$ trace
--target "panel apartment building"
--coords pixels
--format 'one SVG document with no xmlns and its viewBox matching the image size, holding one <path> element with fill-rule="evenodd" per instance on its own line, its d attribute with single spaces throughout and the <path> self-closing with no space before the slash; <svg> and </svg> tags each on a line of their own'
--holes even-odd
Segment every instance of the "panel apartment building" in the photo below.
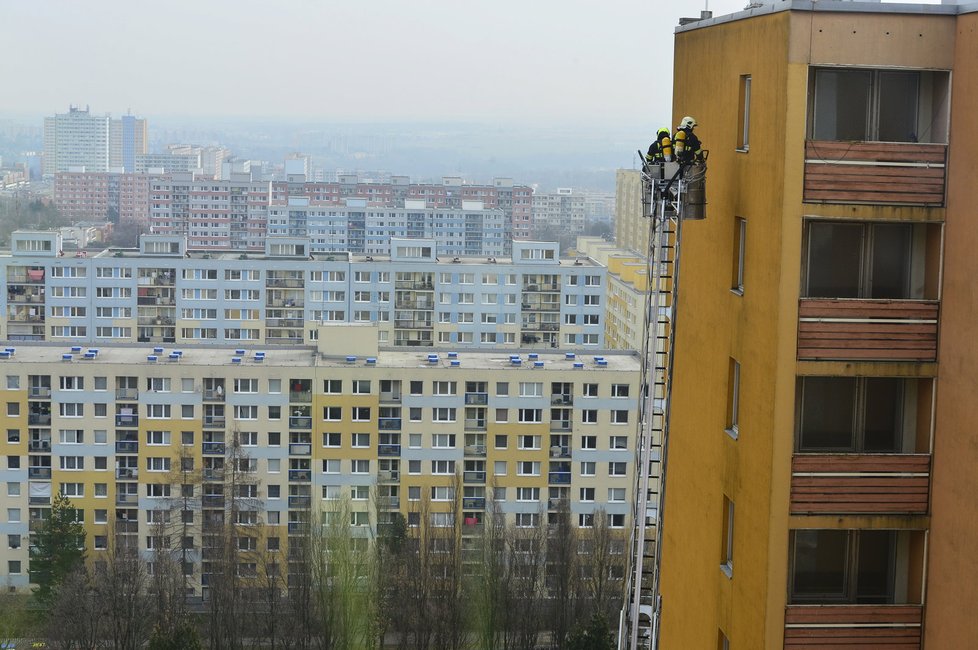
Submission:
<svg viewBox="0 0 978 650">
<path fill-rule="evenodd" d="M 377 322 L 378 343 L 384 346 L 423 346 L 573 348 L 598 349 L 604 346 L 604 316 L 607 268 L 588 259 L 559 259 L 557 243 L 513 242 L 513 258 L 438 257 L 434 239 L 392 239 L 390 256 L 315 252 L 308 238 L 268 237 L 265 253 L 212 253 L 188 250 L 185 237 L 172 235 L 142 235 L 139 250 L 113 249 L 88 256 L 83 252 L 62 254 L 57 232 L 14 232 L 10 255 L 0 256 L 2 318 L 0 337 L 12 341 L 187 344 L 215 342 L 279 345 L 314 344 L 320 323 Z"/>
<path fill-rule="evenodd" d="M 430 237 L 438 240 L 439 254 L 451 256 L 471 254 L 490 256 L 509 255 L 511 239 L 529 240 L 532 188 L 512 185 L 512 179 L 496 179 L 493 185 L 466 185 L 460 178 L 446 177 L 440 185 L 411 183 L 407 177 L 394 176 L 390 183 L 360 183 L 355 175 L 343 175 L 336 183 L 308 182 L 304 174 L 295 174 L 282 181 L 262 181 L 254 174 L 237 172 L 220 179 L 188 173 L 170 174 L 154 179 L 151 189 L 150 222 L 153 233 L 186 235 L 191 249 L 212 250 L 264 250 L 264 237 L 277 234 L 312 237 L 314 251 L 345 250 L 354 253 L 389 254 L 389 237 Z"/>
<path fill-rule="evenodd" d="M 29 583 L 29 538 L 50 507 L 52 493 L 68 494 L 85 528 L 88 558 L 98 560 L 113 540 L 138 547 L 148 562 L 165 538 L 185 553 L 184 571 L 194 596 L 206 596 L 217 531 L 233 516 L 237 548 L 285 560 L 292 535 L 301 534 L 313 513 L 347 513 L 352 536 L 368 538 L 400 512 L 409 526 L 460 526 L 462 537 L 479 536 L 488 510 L 502 513 L 514 527 L 540 527 L 552 513 L 570 511 L 571 524 L 589 528 L 598 509 L 605 511 L 610 528 L 626 534 L 634 476 L 634 447 L 639 378 L 639 360 L 628 352 L 595 357 L 550 351 L 518 355 L 518 360 L 496 351 L 379 350 L 372 325 L 324 325 L 317 346 L 239 349 L 221 344 L 175 348 L 108 344 L 93 349 L 21 343 L 0 353 L 3 433 L 0 437 L 0 584 L 26 591 Z"/>
<path fill-rule="evenodd" d="M 44 118 L 44 147 L 43 174 L 48 175 L 68 171 L 72 168 L 83 167 L 89 172 L 105 172 L 112 168 L 121 168 L 128 172 L 135 172 L 135 157 L 148 151 L 147 121 L 128 114 L 114 120 L 108 115 L 92 115 L 88 108 L 83 110 L 72 106 L 67 113 Z"/>
<path fill-rule="evenodd" d="M 978 645 L 978 562 L 973 551 L 978 532 L 973 486 L 978 462 L 973 429 L 978 417 L 973 291 L 978 241 L 974 220 L 974 145 L 978 137 L 973 108 L 978 100 L 978 13 L 974 6 L 784 1 L 680 26 L 676 36 L 674 118 L 695 115 L 709 159 L 710 219 L 685 226 L 662 541 L 660 647 L 664 648 L 963 648 Z"/>
</svg>

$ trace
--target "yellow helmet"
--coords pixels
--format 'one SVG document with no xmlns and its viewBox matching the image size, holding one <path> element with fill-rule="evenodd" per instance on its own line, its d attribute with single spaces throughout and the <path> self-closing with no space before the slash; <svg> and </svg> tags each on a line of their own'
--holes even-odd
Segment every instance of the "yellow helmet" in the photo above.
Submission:
<svg viewBox="0 0 978 650">
<path fill-rule="evenodd" d="M 696 121 L 693 117 L 689 116 L 685 116 L 681 121 L 678 128 L 682 129 L 687 128 L 695 128 L 697 125 Z"/>
</svg>

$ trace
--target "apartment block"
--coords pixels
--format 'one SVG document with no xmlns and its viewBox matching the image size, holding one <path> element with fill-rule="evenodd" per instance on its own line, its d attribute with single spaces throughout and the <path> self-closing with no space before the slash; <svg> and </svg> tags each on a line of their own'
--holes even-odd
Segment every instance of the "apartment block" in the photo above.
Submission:
<svg viewBox="0 0 978 650">
<path fill-rule="evenodd" d="M 616 175 L 615 242 L 620 248 L 638 253 L 644 256 L 648 256 L 649 244 L 649 219 L 644 216 L 649 211 L 643 208 L 643 197 L 641 171 L 618 169 Z"/>
<path fill-rule="evenodd" d="M 185 573 L 193 595 L 206 597 L 214 552 L 214 532 L 233 516 L 239 550 L 266 552 L 285 561 L 291 538 L 302 533 L 313 515 L 344 513 L 354 537 L 371 538 L 399 512 L 410 528 L 459 526 L 463 538 L 480 535 L 488 508 L 503 514 L 513 526 L 533 529 L 569 507 L 571 522 L 586 529 L 602 509 L 611 528 L 627 533 L 634 476 L 635 428 L 640 377 L 638 358 L 627 352 L 588 356 L 548 351 L 507 356 L 495 351 L 378 351 L 374 325 L 320 326 L 319 345 L 270 349 L 215 346 L 158 347 L 107 344 L 96 349 L 19 343 L 0 354 L 0 418 L 0 582 L 20 590 L 29 587 L 29 537 L 47 515 L 53 493 L 69 496 L 86 531 L 86 554 L 96 562 L 113 541 L 138 548 L 148 563 L 161 545 L 183 551 Z"/>
<path fill-rule="evenodd" d="M 147 153 L 148 147 L 147 124 L 144 119 L 128 115 L 115 120 L 108 115 L 93 115 L 88 108 L 83 110 L 72 106 L 67 113 L 46 117 L 44 121 L 44 147 L 43 174 L 49 175 L 80 167 L 90 172 L 104 172 L 118 167 L 130 172 L 134 171 L 135 155 Z"/>
<path fill-rule="evenodd" d="M 660 648 L 971 647 L 978 643 L 978 624 L 968 604 L 978 600 L 978 564 L 971 549 L 978 532 L 970 490 L 978 457 L 971 428 L 976 419 L 974 321 L 975 248 L 973 158 L 978 14 L 973 5 L 789 1 L 753 4 L 744 12 L 684 24 L 677 29 L 674 116 L 695 115 L 709 158 L 710 219 L 684 225 L 665 505 L 662 530 Z"/>
<path fill-rule="evenodd" d="M 120 169 L 104 172 L 88 172 L 77 168 L 69 171 L 59 172 L 54 175 L 53 194 L 54 205 L 62 216 L 71 221 L 135 221 L 148 224 L 150 204 L 150 175 L 127 173 Z"/>
<path fill-rule="evenodd" d="M 643 350 L 645 341 L 644 327 L 649 285 L 649 265 L 645 257 L 619 248 L 601 238 L 593 237 L 578 237 L 576 249 L 579 256 L 587 256 L 608 269 L 607 276 L 607 298 L 605 310 L 605 345 L 610 349 Z"/>
<path fill-rule="evenodd" d="M 385 346 L 425 346 L 569 348 L 603 348 L 606 268 L 590 260 L 560 259 L 556 243 L 514 242 L 512 258 L 438 257 L 435 239 L 392 239 L 390 256 L 316 252 L 308 238 L 268 237 L 264 253 L 212 253 L 189 250 L 184 235 L 143 235 L 139 250 L 113 249 L 88 255 L 84 252 L 62 254 L 58 233 L 19 231 L 12 236 L 12 252 L 0 258 L 4 281 L 1 297 L 3 313 L 0 335 L 6 340 L 106 343 L 177 343 L 250 342 L 272 345 L 313 344 L 318 334 L 315 323 L 377 322 L 378 343 Z"/>
</svg>

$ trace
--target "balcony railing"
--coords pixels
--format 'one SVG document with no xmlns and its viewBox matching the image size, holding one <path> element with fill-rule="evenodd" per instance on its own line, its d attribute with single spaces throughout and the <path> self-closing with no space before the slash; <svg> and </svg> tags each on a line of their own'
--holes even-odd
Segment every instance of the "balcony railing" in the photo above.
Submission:
<svg viewBox="0 0 978 650">
<path fill-rule="evenodd" d="M 50 398 L 51 394 L 51 388 L 44 386 L 31 386 L 28 390 L 29 398 L 34 399 L 46 399 Z"/>
<path fill-rule="evenodd" d="M 288 496 L 288 504 L 289 508 L 308 508 L 311 504 L 311 496 Z"/>
<path fill-rule="evenodd" d="M 203 419 L 203 426 L 206 428 L 225 428 L 226 418 L 223 416 L 209 416 L 205 415 Z"/>
<path fill-rule="evenodd" d="M 301 469 L 297 470 L 289 470 L 288 476 L 288 480 L 292 482 L 307 482 L 311 481 L 311 470 Z"/>
<path fill-rule="evenodd" d="M 474 393 L 465 393 L 464 402 L 467 405 L 480 406 L 484 406 L 488 404 L 488 393 Z"/>
<path fill-rule="evenodd" d="M 384 483 L 399 482 L 399 471 L 395 470 L 380 470 L 377 474 L 377 479 L 379 483 Z"/>
<path fill-rule="evenodd" d="M 378 429 L 384 431 L 397 431 L 402 429 L 402 419 L 395 417 L 380 417 L 378 420 Z"/>
<path fill-rule="evenodd" d="M 289 455 L 298 455 L 300 456 L 311 455 L 311 443 L 289 443 Z"/>
<path fill-rule="evenodd" d="M 551 405 L 573 405 L 573 394 L 551 394 Z"/>
<path fill-rule="evenodd" d="M 290 428 L 297 429 L 312 429 L 312 418 L 309 416 L 290 416 L 289 423 Z"/>
<path fill-rule="evenodd" d="M 473 444 L 469 445 L 464 445 L 464 455 L 467 456 L 481 457 L 485 457 L 487 452 L 486 445 L 482 444 Z"/>
<path fill-rule="evenodd" d="M 550 425 L 550 431 L 554 431 L 567 432 L 572 430 L 572 420 L 551 420 Z"/>
<path fill-rule="evenodd" d="M 123 480 L 134 480 L 138 479 L 138 468 L 116 468 L 116 478 Z"/>
<path fill-rule="evenodd" d="M 898 204 L 928 206 L 942 206 L 944 201 L 946 145 L 925 143 L 840 142 L 833 141 L 807 141 L 806 145 L 805 162 L 804 202 Z"/>
<path fill-rule="evenodd" d="M 115 452 L 118 454 L 134 454 L 138 453 L 138 441 L 115 441 Z"/>
<path fill-rule="evenodd" d="M 204 389 L 202 397 L 203 401 L 220 402 L 224 402 L 225 398 L 224 389 Z"/>
<path fill-rule="evenodd" d="M 792 463 L 791 496 L 791 514 L 926 514 L 928 510 L 930 454 L 795 454 Z"/>
<path fill-rule="evenodd" d="M 936 361 L 939 303 L 935 301 L 911 300 L 826 299 L 804 298 L 799 301 L 798 359 L 835 360 L 932 361 Z"/>
<path fill-rule="evenodd" d="M 806 647 L 873 648 L 921 648 L 922 607 L 918 605 L 788 605 L 785 611 L 784 648 Z"/>
<path fill-rule="evenodd" d="M 222 495 L 204 495 L 202 498 L 202 506 L 206 508 L 223 508 L 225 503 L 224 496 Z"/>
<path fill-rule="evenodd" d="M 50 467 L 28 467 L 28 479 L 51 479 L 51 471 L 52 471 Z"/>
<path fill-rule="evenodd" d="M 464 497 L 462 505 L 463 509 L 467 509 L 480 510 L 485 508 L 485 497 Z"/>
<path fill-rule="evenodd" d="M 134 427 L 138 426 L 139 419 L 137 415 L 115 415 L 115 425 L 121 427 Z"/>
<path fill-rule="evenodd" d="M 51 419 L 51 414 L 33 413 L 28 414 L 28 424 L 33 425 L 50 425 Z"/>
<path fill-rule="evenodd" d="M 139 392 L 137 388 L 116 388 L 116 400 L 131 401 L 138 401 Z"/>
<path fill-rule="evenodd" d="M 571 483 L 571 472 L 567 471 L 557 471 L 555 472 L 549 472 L 549 484 L 565 485 Z"/>
<path fill-rule="evenodd" d="M 486 479 L 486 471 L 464 471 L 463 474 L 463 483 L 485 483 Z"/>
<path fill-rule="evenodd" d="M 51 441 L 48 439 L 44 440 L 30 440 L 28 443 L 28 452 L 50 453 L 51 449 Z"/>
<path fill-rule="evenodd" d="M 312 401 L 312 393 L 308 390 L 303 391 L 290 391 L 290 396 L 289 401 L 296 403 L 308 403 Z"/>
<path fill-rule="evenodd" d="M 378 444 L 378 456 L 387 457 L 399 457 L 401 453 L 401 444 Z"/>
<path fill-rule="evenodd" d="M 550 447 L 550 458 L 571 458 L 571 448 L 568 446 L 563 446 L 555 445 Z"/>
<path fill-rule="evenodd" d="M 138 495 L 134 494 L 128 494 L 120 493 L 116 495 L 116 505 L 134 505 L 138 504 Z"/>
<path fill-rule="evenodd" d="M 226 446 L 224 442 L 202 442 L 202 453 L 212 455 L 224 455 L 226 450 Z"/>
</svg>

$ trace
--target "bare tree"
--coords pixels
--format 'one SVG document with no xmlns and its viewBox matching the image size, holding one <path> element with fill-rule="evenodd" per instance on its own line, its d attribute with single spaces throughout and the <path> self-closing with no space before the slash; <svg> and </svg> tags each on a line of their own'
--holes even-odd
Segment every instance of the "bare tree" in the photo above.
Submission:
<svg viewBox="0 0 978 650">
<path fill-rule="evenodd" d="M 577 593 L 577 556 L 578 548 L 576 527 L 572 524 L 568 501 L 562 499 L 556 511 L 549 513 L 546 550 L 546 587 L 550 608 L 549 616 L 552 648 L 563 649 L 574 624 L 578 612 Z"/>
<path fill-rule="evenodd" d="M 543 618 L 545 564 L 546 556 L 547 529 L 543 524 L 543 517 L 541 513 L 537 515 L 535 526 L 507 527 L 506 607 L 503 627 L 504 647 L 508 650 L 534 650 Z"/>
<path fill-rule="evenodd" d="M 149 637 L 152 626 L 151 608 L 148 596 L 149 582 L 144 563 L 139 556 L 138 547 L 120 542 L 120 538 L 111 531 L 107 539 L 111 540 L 106 559 L 95 563 L 92 579 L 94 594 L 104 612 L 104 633 L 115 650 L 136 650 L 142 647 Z"/>
<path fill-rule="evenodd" d="M 104 647 L 103 627 L 105 620 L 105 611 L 96 592 L 91 575 L 83 565 L 66 575 L 56 590 L 49 609 L 45 636 L 50 647 L 56 650 L 97 650 Z"/>
<path fill-rule="evenodd" d="M 579 532 L 579 568 L 581 596 L 590 614 L 598 614 L 606 621 L 614 621 L 623 599 L 625 561 L 624 549 L 625 541 L 623 530 L 610 528 L 610 518 L 602 508 L 594 512 L 592 526 Z"/>
</svg>

